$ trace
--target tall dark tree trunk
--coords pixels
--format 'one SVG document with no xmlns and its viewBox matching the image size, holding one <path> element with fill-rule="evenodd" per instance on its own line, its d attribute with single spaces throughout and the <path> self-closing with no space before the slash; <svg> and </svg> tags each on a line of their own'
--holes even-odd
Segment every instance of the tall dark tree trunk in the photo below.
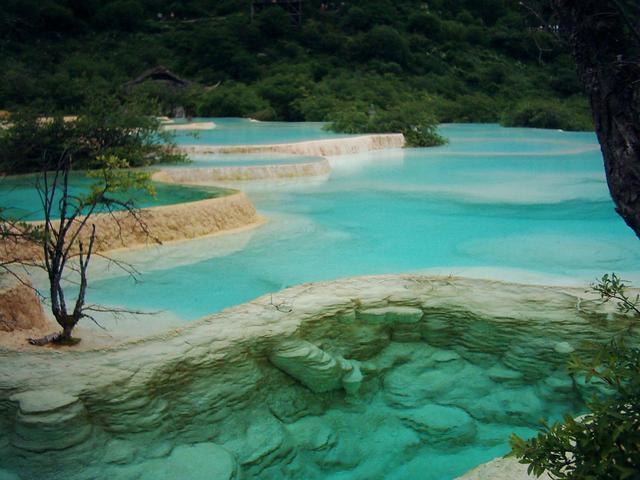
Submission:
<svg viewBox="0 0 640 480">
<path fill-rule="evenodd" d="M 640 238 L 640 43 L 638 5 L 635 0 L 552 0 L 552 4 L 559 21 L 561 33 L 568 43 L 578 68 L 578 73 L 589 97 L 597 134 L 603 154 L 608 185 L 618 213 Z"/>
</svg>

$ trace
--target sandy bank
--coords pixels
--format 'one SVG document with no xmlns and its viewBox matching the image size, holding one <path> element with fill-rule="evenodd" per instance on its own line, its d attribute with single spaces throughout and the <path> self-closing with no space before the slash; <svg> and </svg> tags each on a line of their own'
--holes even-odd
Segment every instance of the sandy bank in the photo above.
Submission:
<svg viewBox="0 0 640 480">
<path fill-rule="evenodd" d="M 194 185 L 209 185 L 218 182 L 228 182 L 309 177 L 327 175 L 332 171 L 329 162 L 326 158 L 321 158 L 316 161 L 292 164 L 254 165 L 193 168 L 179 168 L 165 169 L 153 175 L 152 180 L 161 182 Z"/>
<path fill-rule="evenodd" d="M 96 214 L 90 222 L 96 226 L 97 239 L 95 245 L 95 252 L 105 252 L 116 249 L 137 247 L 150 244 L 190 239 L 259 224 L 261 220 L 253 205 L 244 193 L 238 192 L 227 196 L 180 204 L 143 209 L 138 212 L 147 229 L 142 229 L 136 219 L 126 212 L 116 212 L 112 215 L 106 214 Z M 0 258 L 38 259 L 42 257 L 41 246 L 25 242 L 20 244 L 4 243 L 0 249 Z M 86 227 L 79 237 L 86 242 L 91 232 Z"/>
<path fill-rule="evenodd" d="M 390 148 L 401 148 L 406 144 L 403 134 L 374 134 L 363 136 L 307 141 L 292 143 L 257 145 L 235 145 L 231 146 L 219 145 L 185 145 L 177 147 L 179 151 L 188 154 L 201 154 L 248 153 L 279 153 L 312 156 L 329 156 L 359 153 Z"/>
<path fill-rule="evenodd" d="M 8 274 L 3 274 L 0 278 L 0 344 L 6 345 L 6 336 L 14 332 L 20 333 L 37 331 L 41 331 L 49 326 L 48 322 L 35 291 L 27 278 L 18 278 Z"/>
</svg>

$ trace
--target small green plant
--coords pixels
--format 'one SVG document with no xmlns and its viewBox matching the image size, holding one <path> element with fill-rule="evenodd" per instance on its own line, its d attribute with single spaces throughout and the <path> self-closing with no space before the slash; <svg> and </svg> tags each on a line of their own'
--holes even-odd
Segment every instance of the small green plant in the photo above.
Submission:
<svg viewBox="0 0 640 480">
<path fill-rule="evenodd" d="M 570 372 L 577 375 L 584 375 L 586 382 L 598 387 L 592 399 L 587 402 L 588 414 L 577 419 L 567 415 L 563 421 L 551 425 L 544 421 L 540 433 L 534 438 L 525 440 L 514 434 L 510 440 L 513 455 L 520 459 L 520 463 L 529 464 L 528 473 L 539 476 L 546 472 L 556 480 L 637 480 L 640 476 L 640 349 L 633 343 L 634 339 L 629 336 L 614 340 L 599 349 L 593 359 L 588 361 L 574 355 L 568 366 Z M 615 274 L 606 274 L 592 288 L 606 302 L 613 300 L 618 302 L 618 309 L 623 313 L 631 313 L 640 316 L 638 295 L 634 300 L 626 294 L 627 284 Z"/>
<path fill-rule="evenodd" d="M 622 313 L 634 313 L 640 316 L 640 295 L 636 294 L 635 298 L 631 298 L 627 295 L 626 290 L 628 285 L 626 281 L 621 279 L 614 273 L 610 274 L 605 274 L 597 283 L 592 285 L 592 289 L 600 294 L 601 298 L 606 302 L 613 300 L 617 301 L 617 308 Z"/>
</svg>

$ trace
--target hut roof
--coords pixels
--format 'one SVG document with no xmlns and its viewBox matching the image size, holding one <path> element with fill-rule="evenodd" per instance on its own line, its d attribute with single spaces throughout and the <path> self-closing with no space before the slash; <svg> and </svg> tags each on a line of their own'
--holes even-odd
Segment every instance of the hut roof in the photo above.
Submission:
<svg viewBox="0 0 640 480">
<path fill-rule="evenodd" d="M 195 83 L 184 79 L 183 79 L 166 68 L 162 66 L 156 67 L 146 71 L 136 78 L 124 84 L 125 90 L 130 91 L 137 86 L 147 81 L 161 82 L 175 88 L 187 88 Z"/>
</svg>

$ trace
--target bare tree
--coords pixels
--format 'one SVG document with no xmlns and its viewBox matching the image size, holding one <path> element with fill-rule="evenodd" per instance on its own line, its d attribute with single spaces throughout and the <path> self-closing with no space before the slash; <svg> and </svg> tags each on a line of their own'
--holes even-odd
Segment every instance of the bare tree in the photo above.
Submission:
<svg viewBox="0 0 640 480">
<path fill-rule="evenodd" d="M 15 245 L 31 247 L 31 252 L 41 249 L 39 258 L 28 258 L 32 254 L 10 256 L 4 259 L 0 267 L 15 274 L 15 265 L 43 268 L 47 273 L 49 284 L 49 298 L 52 314 L 63 331 L 42 338 L 29 340 L 31 344 L 42 345 L 52 342 L 61 343 L 73 343 L 72 332 L 80 320 L 87 318 L 97 323 L 93 315 L 99 312 L 126 313 L 142 313 L 87 304 L 88 268 L 94 255 L 102 255 L 96 251 L 97 232 L 94 220 L 96 214 L 110 215 L 113 222 L 119 223 L 121 217 L 114 213 L 122 210 L 134 218 L 134 225 L 150 236 L 143 218 L 131 199 L 123 200 L 116 194 L 133 189 L 144 189 L 154 195 L 149 174 L 130 170 L 127 162 L 115 156 L 101 157 L 96 160 L 100 168 L 86 175 L 95 179 L 88 192 L 81 194 L 73 193 L 70 187 L 70 179 L 73 169 L 73 156 L 66 151 L 51 171 L 45 171 L 36 186 L 43 207 L 44 221 L 37 225 L 20 222 L 3 222 L 3 239 L 14 241 Z M 66 286 L 71 275 L 78 289 L 73 299 L 68 300 Z M 132 274 L 136 271 L 129 265 L 116 262 L 117 266 Z"/>
</svg>

